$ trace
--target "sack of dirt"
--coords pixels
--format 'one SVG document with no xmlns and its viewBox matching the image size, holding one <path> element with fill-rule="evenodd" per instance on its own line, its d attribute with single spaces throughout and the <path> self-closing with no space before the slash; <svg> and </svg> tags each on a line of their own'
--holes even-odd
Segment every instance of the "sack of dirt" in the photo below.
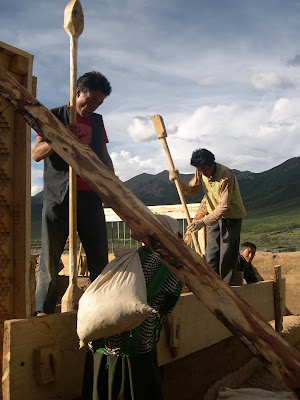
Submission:
<svg viewBox="0 0 300 400">
<path fill-rule="evenodd" d="M 116 254 L 116 258 L 107 265 L 102 272 L 88 288 L 79 300 L 79 304 L 77 318 L 77 331 L 80 341 L 80 347 L 82 347 L 91 341 L 116 335 L 135 328 L 143 322 L 151 313 L 156 311 L 147 304 L 147 298 L 146 285 L 138 251 L 131 249 L 126 249 Z"/>
</svg>

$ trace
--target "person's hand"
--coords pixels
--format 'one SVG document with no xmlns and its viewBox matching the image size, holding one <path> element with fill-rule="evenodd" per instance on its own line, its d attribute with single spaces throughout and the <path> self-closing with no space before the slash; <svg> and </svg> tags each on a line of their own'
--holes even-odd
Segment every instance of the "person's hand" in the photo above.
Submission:
<svg viewBox="0 0 300 400">
<path fill-rule="evenodd" d="M 169 173 L 169 180 L 173 182 L 177 179 L 178 181 L 179 177 L 179 172 L 176 168 L 175 170 L 170 170 Z"/>
<path fill-rule="evenodd" d="M 192 223 L 188 225 L 187 229 L 187 233 L 191 233 L 191 234 L 196 232 L 198 231 L 205 225 L 203 221 L 201 220 L 197 220 L 199 221 L 192 222 Z"/>
</svg>

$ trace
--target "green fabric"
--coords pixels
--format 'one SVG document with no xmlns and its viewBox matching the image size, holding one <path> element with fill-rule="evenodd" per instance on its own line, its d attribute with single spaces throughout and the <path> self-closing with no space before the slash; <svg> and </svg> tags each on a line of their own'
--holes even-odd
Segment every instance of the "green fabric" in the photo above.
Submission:
<svg viewBox="0 0 300 400">
<path fill-rule="evenodd" d="M 161 264 L 161 265 L 156 274 L 152 280 L 147 288 L 147 302 L 150 307 L 151 303 L 154 297 L 158 294 L 166 279 L 170 271 L 164 264 Z M 149 251 L 145 246 L 143 246 L 138 249 L 138 251 L 142 265 L 146 256 Z"/>
<path fill-rule="evenodd" d="M 93 400 L 162 400 L 161 379 L 157 361 L 156 348 L 154 350 L 145 354 L 129 357 L 108 356 L 108 369 L 107 366 L 107 359 L 105 355 L 95 352 L 93 356 L 94 360 L 94 369 Z"/>
<path fill-rule="evenodd" d="M 215 182 L 208 182 L 208 178 L 203 175 L 202 176 L 203 187 L 207 198 L 207 209 L 210 214 L 220 203 L 220 181 L 223 174 L 228 168 L 218 163 L 219 168 Z M 239 186 L 236 177 L 234 177 L 235 181 L 235 189 L 233 190 L 231 200 L 228 208 L 224 214 L 222 218 L 235 219 L 239 219 L 245 217 L 245 210 L 240 193 Z"/>
</svg>

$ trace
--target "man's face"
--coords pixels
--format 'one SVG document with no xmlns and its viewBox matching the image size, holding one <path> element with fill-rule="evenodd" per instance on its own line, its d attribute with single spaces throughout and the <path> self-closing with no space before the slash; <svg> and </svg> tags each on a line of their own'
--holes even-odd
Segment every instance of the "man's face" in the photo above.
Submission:
<svg viewBox="0 0 300 400">
<path fill-rule="evenodd" d="M 240 250 L 240 253 L 248 263 L 251 263 L 255 255 L 256 251 L 255 249 L 249 247 L 243 250 Z"/>
<path fill-rule="evenodd" d="M 102 92 L 97 90 L 95 91 L 91 90 L 86 92 L 82 92 L 79 87 L 78 89 L 77 87 L 76 96 L 76 110 L 79 115 L 84 118 L 88 118 L 104 101 L 106 97 Z"/>
<path fill-rule="evenodd" d="M 203 175 L 209 178 L 210 177 L 212 177 L 214 170 L 215 163 L 214 162 L 210 165 L 201 164 L 195 168 Z"/>
</svg>

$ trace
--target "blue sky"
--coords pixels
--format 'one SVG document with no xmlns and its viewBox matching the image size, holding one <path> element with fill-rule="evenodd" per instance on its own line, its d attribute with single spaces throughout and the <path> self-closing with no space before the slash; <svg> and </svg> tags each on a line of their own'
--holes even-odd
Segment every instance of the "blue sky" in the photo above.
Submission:
<svg viewBox="0 0 300 400">
<path fill-rule="evenodd" d="M 215 154 L 216 160 L 232 168 L 260 172 L 273 168 L 291 157 L 300 156 L 300 2 L 295 0 L 254 0 L 250 1 L 232 0 L 112 0 L 82 0 L 85 28 L 79 39 L 78 56 L 78 76 L 90 70 L 100 70 L 112 84 L 112 93 L 98 110 L 103 116 L 110 143 L 108 147 L 118 176 L 125 181 L 141 173 L 156 174 L 169 167 L 160 142 L 156 136 L 151 117 L 154 113 L 162 115 L 168 132 L 168 142 L 175 166 L 183 173 L 194 172 L 189 162 L 193 150 L 204 146 Z M 48 108 L 65 104 L 69 97 L 69 37 L 63 27 L 64 8 L 69 1 L 47 0 L 11 0 L 1 7 L 0 24 L 0 40 L 34 55 L 34 75 L 38 78 L 37 97 Z M 32 195 L 42 190 L 42 163 L 32 162 Z M 32 142 L 36 138 L 33 131 Z"/>
</svg>

